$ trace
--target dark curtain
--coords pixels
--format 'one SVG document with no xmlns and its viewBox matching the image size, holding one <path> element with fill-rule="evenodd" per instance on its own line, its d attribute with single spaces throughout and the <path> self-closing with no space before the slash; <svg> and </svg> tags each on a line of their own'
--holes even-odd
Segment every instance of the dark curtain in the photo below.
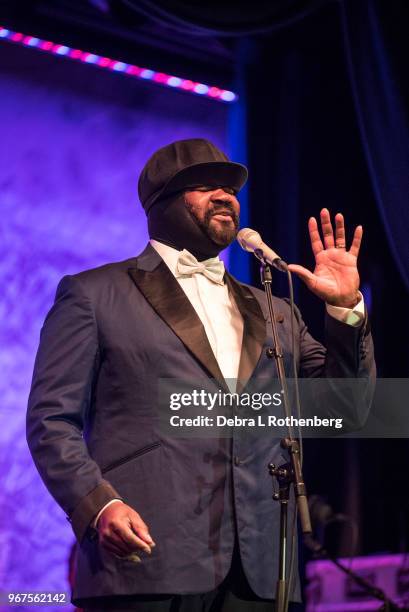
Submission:
<svg viewBox="0 0 409 612">
<path fill-rule="evenodd" d="M 392 252 L 407 288 L 409 288 L 409 132 L 408 87 L 407 75 L 409 67 L 408 50 L 409 4 L 404 1 L 383 2 L 374 0 L 359 1 L 349 0 L 340 3 L 340 13 L 345 61 L 361 139 L 374 196 L 377 202 Z"/>
<path fill-rule="evenodd" d="M 313 266 L 307 231 L 308 216 L 317 215 L 324 205 L 334 214 L 340 210 L 345 213 L 349 243 L 354 226 L 364 224 L 364 240 L 359 262 L 363 292 L 370 310 L 379 376 L 393 377 L 408 376 L 409 300 L 407 291 L 409 216 L 406 204 L 408 175 L 407 136 L 407 65 L 409 40 L 405 31 L 408 10 L 405 1 L 348 0 L 344 3 L 330 2 L 296 23 L 254 41 L 247 62 L 241 62 L 246 102 L 247 159 L 250 173 L 248 191 L 250 226 L 260 231 L 267 242 L 288 261 Z M 326 494 L 334 507 L 355 517 L 360 528 L 359 552 L 364 554 L 388 550 L 396 552 L 408 546 L 409 509 L 407 495 L 399 484 L 400 465 L 408 464 L 408 441 L 378 440 L 365 441 L 306 441 L 306 479 L 311 493 Z M 296 299 L 313 334 L 323 340 L 324 305 L 297 281 Z M 275 271 L 273 288 L 276 294 L 287 295 L 286 278 Z M 346 531 L 335 553 L 350 554 L 350 538 Z M 252 261 L 254 283 L 258 283 L 258 266 Z M 239 43 L 240 54 L 250 45 L 246 40 Z"/>
</svg>

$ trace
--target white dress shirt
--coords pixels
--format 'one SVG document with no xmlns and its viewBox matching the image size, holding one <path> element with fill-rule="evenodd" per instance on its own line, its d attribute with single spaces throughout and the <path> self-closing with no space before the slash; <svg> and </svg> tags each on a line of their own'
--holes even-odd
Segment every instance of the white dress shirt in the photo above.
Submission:
<svg viewBox="0 0 409 612">
<path fill-rule="evenodd" d="M 154 239 L 149 242 L 162 258 L 180 285 L 195 310 L 203 325 L 209 342 L 224 378 L 237 380 L 243 335 L 243 319 L 234 299 L 229 293 L 227 284 L 220 285 L 208 279 L 204 274 L 196 273 L 189 276 L 179 276 L 176 269 L 179 251 Z"/>
</svg>

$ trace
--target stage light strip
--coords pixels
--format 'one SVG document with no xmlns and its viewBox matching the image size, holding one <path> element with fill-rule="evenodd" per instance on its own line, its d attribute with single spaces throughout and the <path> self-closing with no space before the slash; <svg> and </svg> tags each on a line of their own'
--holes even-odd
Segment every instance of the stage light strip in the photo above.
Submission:
<svg viewBox="0 0 409 612">
<path fill-rule="evenodd" d="M 83 63 L 92 64 L 100 68 L 125 74 L 132 77 L 149 81 L 165 86 L 202 96 L 218 101 L 229 103 L 236 101 L 238 97 L 234 92 L 175 76 L 130 64 L 77 49 L 13 31 L 0 26 L 0 38 L 28 47 L 36 48 L 42 51 L 56 55 L 63 56 Z"/>
</svg>

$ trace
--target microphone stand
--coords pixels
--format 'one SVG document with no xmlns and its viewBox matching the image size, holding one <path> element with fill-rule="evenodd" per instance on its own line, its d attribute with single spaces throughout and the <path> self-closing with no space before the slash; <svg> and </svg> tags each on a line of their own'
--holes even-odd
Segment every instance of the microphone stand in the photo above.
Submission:
<svg viewBox="0 0 409 612">
<path fill-rule="evenodd" d="M 290 486 L 293 486 L 301 528 L 303 536 L 311 535 L 312 530 L 305 485 L 303 479 L 301 463 L 299 442 L 294 436 L 290 420 L 288 418 L 288 437 L 281 440 L 281 446 L 288 451 L 290 461 L 282 466 L 268 465 L 270 474 L 277 479 L 280 491 L 273 493 L 273 499 L 280 502 L 280 533 L 279 556 L 279 573 L 276 588 L 276 612 L 286 612 L 288 605 L 288 596 L 287 555 L 288 505 L 290 494 Z M 291 410 L 287 382 L 285 373 L 282 349 L 279 341 L 275 316 L 271 286 L 272 282 L 271 268 L 265 259 L 261 250 L 258 249 L 254 251 L 261 262 L 261 281 L 265 290 L 272 328 L 273 341 L 274 347 L 267 352 L 268 358 L 274 358 L 279 380 L 281 385 L 284 407 L 286 417 L 291 417 Z"/>
<path fill-rule="evenodd" d="M 293 485 L 304 545 L 321 558 L 327 558 L 359 585 L 370 595 L 383 603 L 381 610 L 388 612 L 406 608 L 400 608 L 389 599 L 384 592 L 346 567 L 333 557 L 318 543 L 312 538 L 312 529 L 305 484 L 303 478 L 301 462 L 299 441 L 294 437 L 290 419 L 288 419 L 288 437 L 281 440 L 281 447 L 288 451 L 290 461 L 280 466 L 270 463 L 268 467 L 271 475 L 276 478 L 279 486 L 278 492 L 273 489 L 273 499 L 280 502 L 279 573 L 276 588 L 276 597 L 275 608 L 276 612 L 287 612 L 288 605 L 287 548 L 288 514 L 288 505 L 290 494 L 290 486 Z M 272 277 L 270 265 L 265 259 L 260 248 L 253 252 L 261 262 L 261 281 L 265 290 L 272 327 L 273 342 L 274 346 L 266 351 L 269 358 L 274 358 L 282 393 L 286 418 L 291 416 L 291 411 L 282 351 L 278 336 L 271 286 L 272 282 Z M 282 271 L 287 271 L 286 263 L 279 259 L 272 264 Z"/>
</svg>

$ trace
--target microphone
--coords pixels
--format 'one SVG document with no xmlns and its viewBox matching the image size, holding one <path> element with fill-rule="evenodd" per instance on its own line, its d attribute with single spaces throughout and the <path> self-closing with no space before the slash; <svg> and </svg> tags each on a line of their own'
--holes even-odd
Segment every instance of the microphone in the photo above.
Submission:
<svg viewBox="0 0 409 612">
<path fill-rule="evenodd" d="M 288 269 L 286 262 L 281 259 L 279 255 L 263 242 L 259 233 L 249 228 L 242 228 L 237 235 L 237 239 L 241 247 L 248 252 L 253 252 L 256 256 L 256 257 L 262 261 L 272 265 L 279 270 L 286 273 Z"/>
</svg>

